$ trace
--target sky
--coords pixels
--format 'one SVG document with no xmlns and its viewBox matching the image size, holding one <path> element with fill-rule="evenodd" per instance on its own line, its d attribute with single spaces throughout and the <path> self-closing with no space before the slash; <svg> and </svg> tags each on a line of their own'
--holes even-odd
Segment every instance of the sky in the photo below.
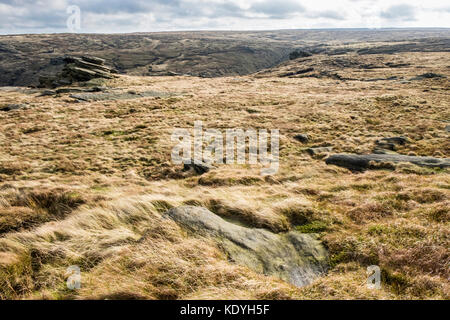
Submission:
<svg viewBox="0 0 450 320">
<path fill-rule="evenodd" d="M 0 34 L 77 32 L 82 33 L 114 33 L 201 30 L 266 30 L 289 29 L 340 28 L 379 28 L 402 27 L 450 27 L 450 2 L 446 0 L 274 0 L 130 0 L 123 1 L 117 0 L 0 0 Z"/>
</svg>

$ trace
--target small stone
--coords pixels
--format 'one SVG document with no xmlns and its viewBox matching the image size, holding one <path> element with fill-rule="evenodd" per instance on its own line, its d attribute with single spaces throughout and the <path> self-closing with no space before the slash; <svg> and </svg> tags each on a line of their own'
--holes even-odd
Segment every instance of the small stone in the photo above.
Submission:
<svg viewBox="0 0 450 320">
<path fill-rule="evenodd" d="M 294 139 L 300 142 L 305 143 L 309 142 L 309 140 L 310 140 L 308 135 L 306 134 L 299 134 L 295 136 L 294 135 Z"/>
<path fill-rule="evenodd" d="M 312 156 L 324 153 L 328 153 L 333 151 L 333 147 L 316 147 L 312 148 L 308 148 L 306 151 Z"/>
<path fill-rule="evenodd" d="M 22 109 L 24 109 L 28 107 L 28 105 L 24 104 L 10 104 L 4 107 L 0 108 L 0 111 L 12 111 Z"/>
<path fill-rule="evenodd" d="M 409 142 L 408 138 L 403 136 L 397 136 L 399 137 L 395 137 L 383 138 L 377 141 L 377 145 L 379 142 L 380 144 L 385 143 L 389 143 L 397 145 L 404 145 Z"/>
<path fill-rule="evenodd" d="M 51 96 L 56 95 L 56 91 L 52 90 L 45 90 L 39 95 L 42 96 Z"/>
<path fill-rule="evenodd" d="M 201 175 L 208 172 L 212 169 L 212 166 L 204 162 L 192 160 L 188 163 L 184 163 L 184 171 L 194 170 L 196 173 Z"/>
</svg>

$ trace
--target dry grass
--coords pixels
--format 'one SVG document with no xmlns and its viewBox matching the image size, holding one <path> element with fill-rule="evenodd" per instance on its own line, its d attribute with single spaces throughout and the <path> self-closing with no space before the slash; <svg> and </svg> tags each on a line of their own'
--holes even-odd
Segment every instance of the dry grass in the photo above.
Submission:
<svg viewBox="0 0 450 320">
<path fill-rule="evenodd" d="M 404 164 L 356 174 L 341 168 L 326 166 L 321 158 L 311 158 L 304 150 L 312 146 L 333 145 L 335 152 L 371 152 L 378 138 L 403 135 L 412 141 L 398 148 L 398 153 L 450 157 L 448 133 L 444 129 L 449 118 L 448 78 L 430 79 L 405 83 L 398 81 L 339 81 L 328 78 L 281 78 L 266 75 L 260 78 L 252 77 L 205 79 L 186 77 L 122 77 L 108 84 L 112 87 L 138 91 L 182 92 L 177 98 L 145 98 L 130 100 L 76 103 L 67 95 L 45 97 L 13 91 L 1 93 L 0 104 L 25 103 L 32 105 L 29 109 L 0 113 L 0 298 L 93 299 L 231 299 L 347 299 L 364 298 L 375 299 L 450 298 L 449 278 L 449 213 L 450 177 L 448 171 L 427 169 Z M 332 267 L 328 275 L 305 288 L 296 288 L 278 280 L 260 275 L 227 261 L 223 253 L 209 240 L 189 235 L 163 215 L 168 208 L 186 204 L 203 206 L 236 223 L 283 232 L 291 229 L 319 233 L 329 250 Z M 278 128 L 281 132 L 281 168 L 275 176 L 262 178 L 258 166 L 222 166 L 200 177 L 186 175 L 170 161 L 172 128 L 193 126 L 194 120 L 201 120 L 207 128 Z M 341 69 L 340 75 L 363 79 L 394 75 L 407 78 L 430 71 L 448 76 L 449 53 L 396 54 L 396 59 L 411 65 L 405 68 L 365 70 Z M 66 267 L 79 264 L 82 271 L 82 290 L 70 291 L 65 288 Z M 366 288 L 366 266 L 378 264 L 383 272 L 383 288 L 375 291 Z M 299 133 L 308 133 L 311 141 L 303 145 L 292 138 Z"/>
</svg>

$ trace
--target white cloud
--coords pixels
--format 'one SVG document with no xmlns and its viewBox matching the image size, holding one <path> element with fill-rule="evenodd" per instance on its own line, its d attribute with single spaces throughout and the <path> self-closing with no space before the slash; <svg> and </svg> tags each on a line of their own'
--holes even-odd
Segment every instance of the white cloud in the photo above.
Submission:
<svg viewBox="0 0 450 320">
<path fill-rule="evenodd" d="M 447 1 L 437 0 L 359 0 L 146 0 L 96 0 L 41 0 L 37 1 L 25 0 L 0 0 L 0 33 L 17 33 L 66 32 L 67 5 L 79 5 L 82 13 L 82 32 L 136 32 L 174 30 L 222 30 L 306 28 L 385 27 L 450 27 L 450 10 Z"/>
</svg>

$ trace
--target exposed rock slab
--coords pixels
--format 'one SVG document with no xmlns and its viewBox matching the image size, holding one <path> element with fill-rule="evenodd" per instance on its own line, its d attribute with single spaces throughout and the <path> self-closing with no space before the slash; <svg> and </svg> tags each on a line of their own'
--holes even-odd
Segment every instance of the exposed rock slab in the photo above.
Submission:
<svg viewBox="0 0 450 320">
<path fill-rule="evenodd" d="M 326 159 L 326 163 L 330 165 L 335 165 L 347 168 L 351 170 L 359 171 L 363 171 L 371 168 L 371 162 L 377 162 L 375 163 L 386 162 L 395 163 L 406 162 L 425 167 L 442 168 L 450 167 L 450 159 L 446 158 L 423 157 L 394 154 L 370 154 L 366 155 L 346 154 L 335 154 Z"/>
<path fill-rule="evenodd" d="M 247 228 L 228 222 L 206 209 L 199 207 L 186 206 L 172 209 L 167 212 L 167 216 L 183 227 L 199 235 L 213 238 L 226 253 L 231 261 L 248 267 L 256 272 L 274 276 L 300 287 L 309 284 L 317 277 L 325 273 L 328 267 L 328 256 L 326 250 L 316 236 L 309 234 L 304 234 L 294 231 L 283 234 L 275 234 L 263 229 Z"/>
<path fill-rule="evenodd" d="M 70 97 L 80 101 L 96 101 L 117 100 L 136 99 L 146 97 L 161 97 L 163 98 L 175 96 L 176 94 L 160 92 L 152 91 L 147 91 L 145 92 L 136 93 L 124 92 L 108 92 L 88 93 L 82 92 L 84 93 L 77 93 L 70 95 Z"/>
</svg>

